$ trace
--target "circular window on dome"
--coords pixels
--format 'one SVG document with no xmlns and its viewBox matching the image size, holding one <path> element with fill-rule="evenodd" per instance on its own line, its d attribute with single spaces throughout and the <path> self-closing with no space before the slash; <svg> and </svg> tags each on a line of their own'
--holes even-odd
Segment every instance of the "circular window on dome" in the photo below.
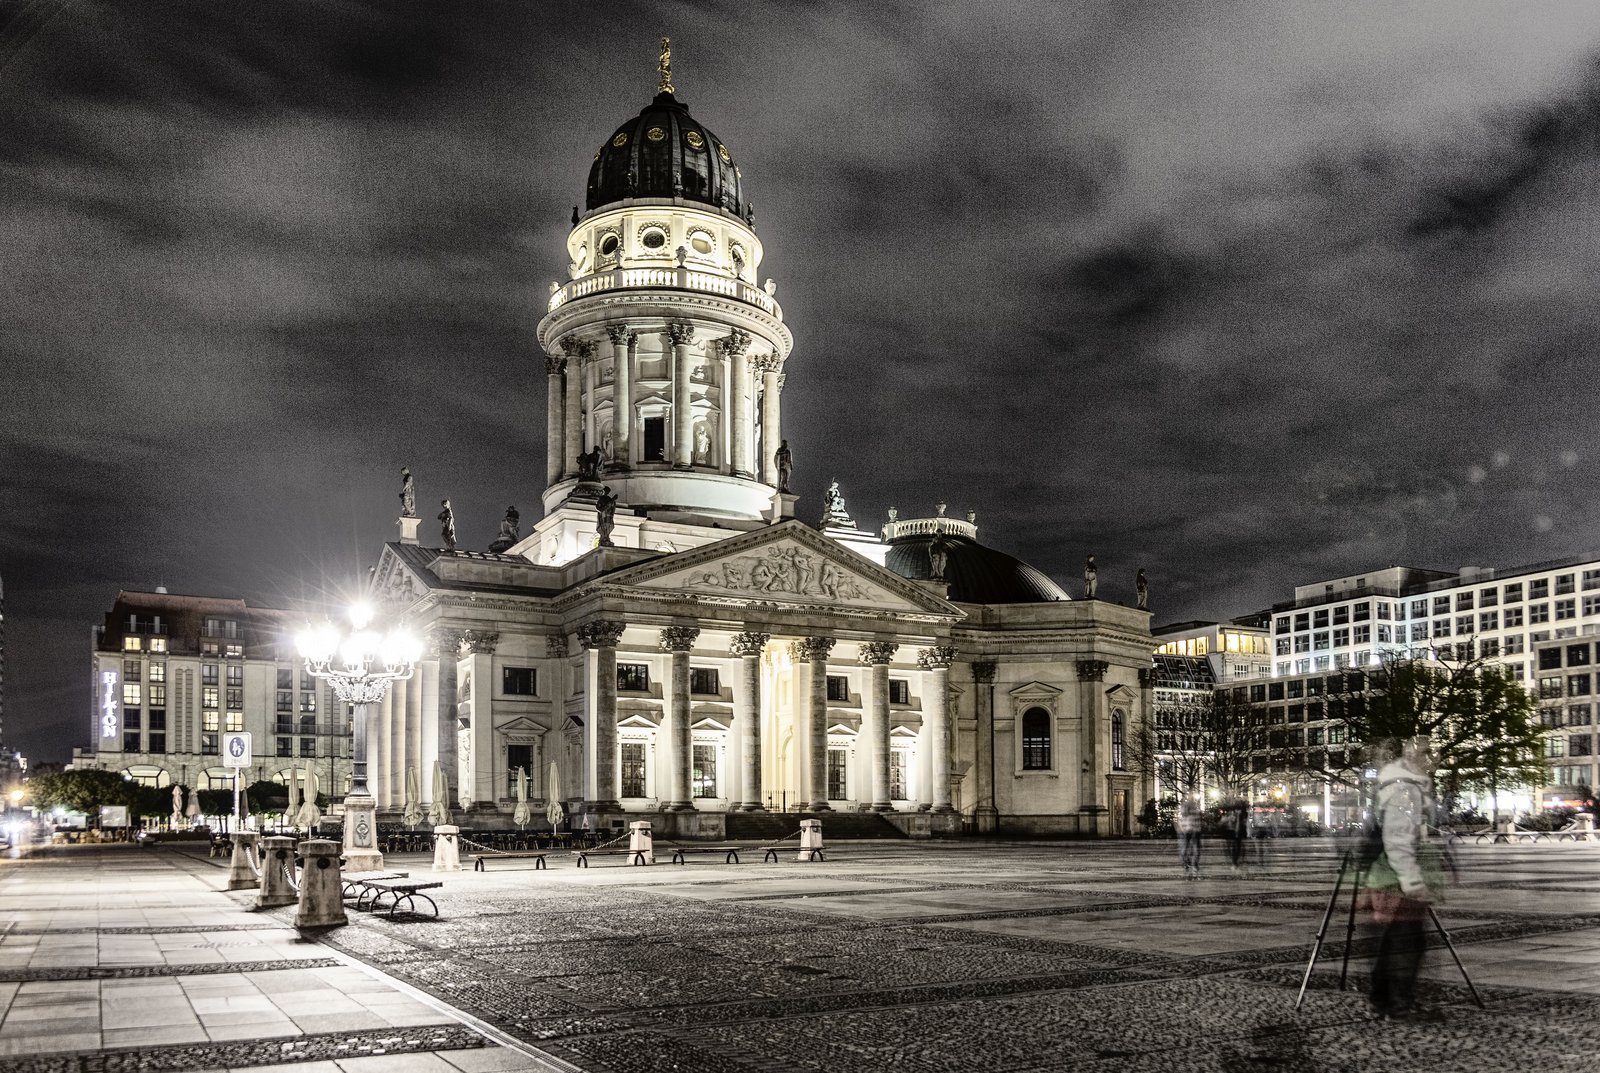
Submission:
<svg viewBox="0 0 1600 1073">
<path fill-rule="evenodd" d="M 662 231 L 658 230 L 650 230 L 645 233 L 642 238 L 642 242 L 645 247 L 651 249 L 659 249 L 665 245 L 666 237 Z"/>
<path fill-rule="evenodd" d="M 703 149 L 705 144 L 703 137 L 696 131 L 691 130 L 686 133 L 685 138 L 688 145 L 696 150 Z"/>
<path fill-rule="evenodd" d="M 608 234 L 601 240 L 599 248 L 602 255 L 607 256 L 614 254 L 618 250 L 620 243 L 619 237 L 614 234 Z"/>
<path fill-rule="evenodd" d="M 717 147 L 718 152 L 722 160 L 725 162 L 731 163 L 731 156 L 724 146 L 719 143 Z"/>
<path fill-rule="evenodd" d="M 660 127 L 653 127 L 648 129 L 646 136 L 648 140 L 654 143 L 658 143 L 664 140 L 666 136 L 665 130 Z"/>
<path fill-rule="evenodd" d="M 695 231 L 690 238 L 690 246 L 696 252 L 703 255 L 711 253 L 714 247 L 714 241 L 709 233 L 702 231 Z"/>
<path fill-rule="evenodd" d="M 625 132 L 618 132 L 612 140 L 611 144 L 616 147 L 621 147 L 627 144 L 629 135 Z"/>
</svg>

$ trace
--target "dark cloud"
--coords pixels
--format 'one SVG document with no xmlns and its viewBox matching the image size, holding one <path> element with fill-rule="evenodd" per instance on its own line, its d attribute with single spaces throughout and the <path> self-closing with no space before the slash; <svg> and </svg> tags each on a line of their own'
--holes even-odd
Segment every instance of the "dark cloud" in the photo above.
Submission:
<svg viewBox="0 0 1600 1073">
<path fill-rule="evenodd" d="M 784 401 L 802 491 L 838 477 L 858 519 L 976 508 L 983 537 L 1074 586 L 1085 554 L 1097 553 L 1106 595 L 1131 599 L 1133 570 L 1146 566 L 1162 619 L 1238 614 L 1286 596 L 1294 584 L 1399 561 L 1427 567 L 1528 562 L 1591 550 L 1600 486 L 1587 426 L 1597 404 L 1591 287 L 1600 263 L 1595 126 L 1600 12 L 1587 5 L 1363 5 L 1313 9 L 1234 4 L 855 5 L 318 2 L 22 5 L 0 13 L 0 480 L 0 563 L 7 589 L 7 741 L 59 757 L 87 728 L 82 645 L 117 587 L 154 585 L 282 603 L 332 597 L 356 582 L 393 526 L 395 473 L 410 464 L 423 502 L 452 498 L 466 546 L 486 546 L 507 503 L 536 518 L 543 474 L 543 375 L 533 336 L 596 145 L 653 93 L 656 38 L 673 34 L 679 93 L 732 150 L 747 175 L 772 276 L 797 341 Z"/>
</svg>

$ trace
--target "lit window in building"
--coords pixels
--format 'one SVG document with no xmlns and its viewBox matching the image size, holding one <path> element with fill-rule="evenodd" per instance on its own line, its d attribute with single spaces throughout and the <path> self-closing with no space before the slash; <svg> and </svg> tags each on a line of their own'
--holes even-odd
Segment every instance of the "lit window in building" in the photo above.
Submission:
<svg viewBox="0 0 1600 1073">
<path fill-rule="evenodd" d="M 1022 720 L 1022 766 L 1024 770 L 1049 770 L 1051 766 L 1051 751 L 1052 741 L 1050 713 L 1046 709 L 1035 707 L 1025 710 Z"/>
</svg>

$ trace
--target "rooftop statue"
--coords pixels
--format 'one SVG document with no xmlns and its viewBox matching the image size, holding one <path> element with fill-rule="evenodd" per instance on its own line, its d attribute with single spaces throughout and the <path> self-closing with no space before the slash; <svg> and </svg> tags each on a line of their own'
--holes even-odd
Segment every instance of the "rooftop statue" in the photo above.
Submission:
<svg viewBox="0 0 1600 1073">
<path fill-rule="evenodd" d="M 1137 570 L 1136 580 L 1137 608 L 1148 610 L 1148 584 L 1145 571 L 1142 567 Z"/>
<path fill-rule="evenodd" d="M 402 505 L 401 517 L 410 518 L 417 517 L 416 509 L 414 480 L 408 467 L 401 470 L 402 482 L 402 488 L 399 495 Z"/>
<path fill-rule="evenodd" d="M 1095 599 L 1098 585 L 1098 572 L 1094 555 L 1090 553 L 1087 557 L 1084 571 L 1085 589 L 1085 598 L 1090 599 Z"/>
<path fill-rule="evenodd" d="M 448 499 L 441 500 L 442 508 L 437 517 L 442 527 L 441 534 L 446 550 L 455 550 L 457 545 L 456 526 L 451 505 Z"/>
<path fill-rule="evenodd" d="M 777 492 L 785 494 L 790 494 L 790 479 L 792 475 L 793 461 L 793 456 L 786 439 L 781 441 L 780 445 L 774 455 L 774 463 L 777 470 Z"/>
<path fill-rule="evenodd" d="M 609 486 L 605 486 L 596 500 L 598 543 L 599 547 L 615 547 L 611 537 L 614 527 L 614 519 L 617 502 L 617 497 L 612 491 Z"/>
</svg>

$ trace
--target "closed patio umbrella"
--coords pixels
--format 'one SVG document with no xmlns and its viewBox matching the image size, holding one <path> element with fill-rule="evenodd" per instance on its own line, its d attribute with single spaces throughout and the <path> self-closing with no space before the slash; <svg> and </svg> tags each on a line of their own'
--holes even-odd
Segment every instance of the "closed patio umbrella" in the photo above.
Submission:
<svg viewBox="0 0 1600 1073">
<path fill-rule="evenodd" d="M 296 825 L 300 804 L 299 798 L 298 771 L 292 767 L 286 772 L 287 780 L 288 800 L 282 818 L 283 823 L 292 827 Z"/>
<path fill-rule="evenodd" d="M 317 800 L 319 792 L 318 779 L 315 771 L 308 762 L 304 772 L 304 785 L 303 802 L 298 813 L 298 820 L 309 832 L 319 822 L 322 815 Z"/>
<path fill-rule="evenodd" d="M 450 824 L 452 819 L 448 803 L 448 785 L 442 765 L 437 759 L 434 764 L 432 798 L 428 812 L 429 822 L 436 826 Z"/>
<path fill-rule="evenodd" d="M 175 828 L 182 822 L 183 790 L 180 785 L 174 784 L 172 788 L 172 814 L 170 818 L 170 825 Z"/>
<path fill-rule="evenodd" d="M 519 767 L 517 771 L 516 790 L 516 806 L 513 813 L 513 821 L 524 829 L 531 816 L 531 810 L 528 797 L 528 781 L 526 769 Z"/>
<path fill-rule="evenodd" d="M 548 772 L 546 791 L 547 800 L 546 817 L 552 825 L 552 834 L 564 818 L 565 814 L 560 798 L 561 792 L 559 770 L 556 762 L 552 761 Z"/>
<path fill-rule="evenodd" d="M 185 814 L 191 821 L 196 820 L 201 816 L 201 807 L 198 798 L 198 791 L 191 789 L 188 796 L 188 802 L 185 810 Z"/>
<path fill-rule="evenodd" d="M 424 814 L 421 806 L 419 777 L 416 765 L 408 765 L 406 770 L 405 795 L 402 819 L 407 826 L 416 827 L 421 821 Z"/>
</svg>

